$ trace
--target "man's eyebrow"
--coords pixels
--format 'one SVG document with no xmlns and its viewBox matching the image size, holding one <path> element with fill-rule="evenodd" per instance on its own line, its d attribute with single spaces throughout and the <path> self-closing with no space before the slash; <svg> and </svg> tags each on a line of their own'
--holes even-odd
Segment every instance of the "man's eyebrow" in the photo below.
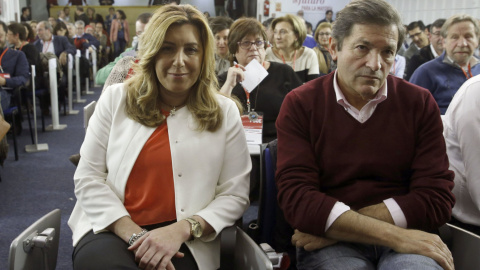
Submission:
<svg viewBox="0 0 480 270">
<path fill-rule="evenodd" d="M 374 45 L 372 42 L 371 42 L 367 40 L 363 39 L 359 39 L 353 44 L 359 44 L 359 43 L 366 46 L 370 48 L 375 46 Z M 396 46 L 392 44 L 385 45 L 383 49 L 395 50 L 396 48 Z"/>
</svg>

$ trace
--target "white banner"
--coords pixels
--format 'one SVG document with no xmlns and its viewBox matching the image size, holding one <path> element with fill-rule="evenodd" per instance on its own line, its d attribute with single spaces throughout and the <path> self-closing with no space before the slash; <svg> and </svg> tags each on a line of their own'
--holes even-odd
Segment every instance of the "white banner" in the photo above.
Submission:
<svg viewBox="0 0 480 270">
<path fill-rule="evenodd" d="M 273 1 L 265 0 L 259 0 L 257 3 L 257 18 L 262 22 L 272 17 L 277 18 L 289 14 L 296 15 L 298 11 L 303 10 L 305 21 L 310 22 L 315 29 L 317 23 L 325 18 L 325 12 L 328 10 L 333 10 L 333 20 L 336 16 L 336 13 L 345 7 L 351 0 L 271 0 Z M 265 2 L 269 2 L 269 16 L 265 16 L 266 12 L 265 11 L 266 7 Z"/>
</svg>

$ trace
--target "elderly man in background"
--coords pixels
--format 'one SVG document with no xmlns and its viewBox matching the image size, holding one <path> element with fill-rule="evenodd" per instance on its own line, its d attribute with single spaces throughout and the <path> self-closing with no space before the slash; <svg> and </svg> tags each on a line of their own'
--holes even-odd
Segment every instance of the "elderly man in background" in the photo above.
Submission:
<svg viewBox="0 0 480 270">
<path fill-rule="evenodd" d="M 297 247 L 297 266 L 299 270 L 322 269 L 454 269 L 452 256 L 448 248 L 434 232 L 449 220 L 455 200 L 452 191 L 454 174 L 449 169 L 439 109 L 429 91 L 388 74 L 398 49 L 403 42 L 404 30 L 399 14 L 385 0 L 354 0 L 340 11 L 334 24 L 329 47 L 333 59 L 338 62 L 336 71 L 300 86 L 286 96 L 277 119 L 278 147 L 276 183 L 278 188 L 278 201 L 286 219 L 296 231 L 291 240 Z"/>
<path fill-rule="evenodd" d="M 437 102 L 442 115 L 445 113 L 452 99 L 456 92 L 465 81 L 474 76 L 480 74 L 480 69 L 479 60 L 473 56 L 474 50 L 478 47 L 480 30 L 477 20 L 468 15 L 454 15 L 447 20 L 444 24 L 441 31 L 444 41 L 445 52 L 439 57 L 419 67 L 413 74 L 409 81 L 430 91 Z"/>
</svg>

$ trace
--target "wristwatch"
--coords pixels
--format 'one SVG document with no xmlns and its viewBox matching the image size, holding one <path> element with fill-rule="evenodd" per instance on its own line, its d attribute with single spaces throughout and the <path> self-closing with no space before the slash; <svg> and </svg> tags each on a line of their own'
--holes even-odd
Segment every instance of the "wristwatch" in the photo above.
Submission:
<svg viewBox="0 0 480 270">
<path fill-rule="evenodd" d="M 196 220 L 192 218 L 189 217 L 189 218 L 184 219 L 190 223 L 190 234 L 194 239 L 199 238 L 202 236 L 203 230 L 200 223 Z"/>
</svg>

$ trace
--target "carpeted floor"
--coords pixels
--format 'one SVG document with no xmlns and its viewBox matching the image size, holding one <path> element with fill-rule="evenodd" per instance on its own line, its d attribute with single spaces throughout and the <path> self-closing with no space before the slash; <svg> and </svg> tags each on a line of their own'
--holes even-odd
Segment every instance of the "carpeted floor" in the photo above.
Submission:
<svg viewBox="0 0 480 270">
<path fill-rule="evenodd" d="M 63 270 L 72 269 L 71 256 L 73 250 L 71 240 L 72 234 L 67 224 L 68 219 L 75 203 L 75 197 L 73 191 L 73 175 L 76 167 L 68 160 L 69 156 L 78 152 L 84 137 L 83 116 L 83 106 L 98 98 L 102 88 L 93 88 L 94 94 L 81 96 L 88 102 L 80 104 L 74 104 L 74 110 L 79 110 L 79 114 L 64 116 L 62 111 L 59 118 L 60 124 L 66 124 L 67 128 L 63 130 L 42 132 L 40 118 L 38 118 L 38 143 L 47 143 L 49 148 L 47 152 L 25 153 L 25 145 L 31 144 L 31 139 L 29 134 L 28 123 L 25 118 L 23 125 L 23 132 L 18 138 L 19 160 L 14 161 L 13 142 L 12 138 L 9 134 L 8 141 L 10 147 L 9 154 L 3 168 L 0 168 L 0 175 L 2 179 L 0 183 L 0 269 L 7 269 L 10 243 L 19 234 L 37 219 L 54 209 L 59 208 L 62 213 L 62 221 L 60 235 L 60 244 L 57 262 L 57 270 Z M 257 215 L 257 209 L 256 202 L 245 213 L 243 220 L 245 228 Z M 51 118 L 46 120 L 47 127 L 51 122 Z"/>
<path fill-rule="evenodd" d="M 60 208 L 62 216 L 62 221 L 60 233 L 60 244 L 56 270 L 72 269 L 71 258 L 72 249 L 71 242 L 71 232 L 67 225 L 67 221 L 73 208 L 75 201 L 73 190 L 73 175 L 76 168 L 68 159 L 71 154 L 78 153 L 85 134 L 83 124 L 83 106 L 94 100 L 98 100 L 102 88 L 93 88 L 94 94 L 81 96 L 88 102 L 75 104 L 73 110 L 79 110 L 79 114 L 63 116 L 63 107 L 59 119 L 59 124 L 66 124 L 67 128 L 63 130 L 41 132 L 41 120 L 38 116 L 38 143 L 48 143 L 49 150 L 44 152 L 30 153 L 25 152 L 25 145 L 32 144 L 26 118 L 22 124 L 23 130 L 18 139 L 19 160 L 15 162 L 12 136 L 8 134 L 8 141 L 10 145 L 8 157 L 0 171 L 1 180 L 0 185 L 0 269 L 7 269 L 10 244 L 15 237 L 40 217 L 54 209 Z M 51 124 L 52 118 L 46 118 L 46 125 Z"/>
</svg>

